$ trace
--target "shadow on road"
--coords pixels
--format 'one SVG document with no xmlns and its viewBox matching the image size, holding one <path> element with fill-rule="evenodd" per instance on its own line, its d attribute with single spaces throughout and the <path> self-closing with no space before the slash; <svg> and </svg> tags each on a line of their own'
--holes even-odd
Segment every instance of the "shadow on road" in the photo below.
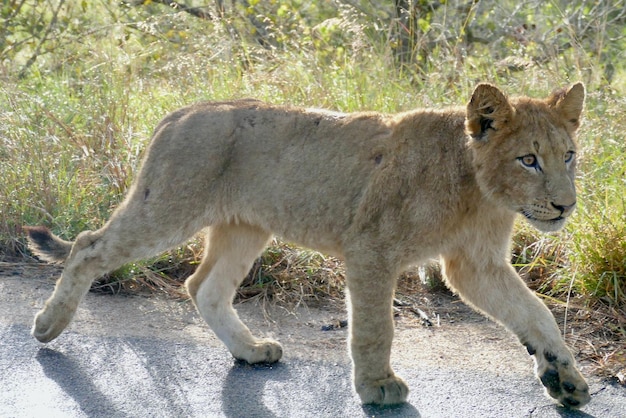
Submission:
<svg viewBox="0 0 626 418">
<path fill-rule="evenodd" d="M 595 418 L 595 416 L 584 412 L 579 410 L 573 410 L 560 406 L 552 406 L 554 407 L 557 414 L 564 418 Z"/>
<path fill-rule="evenodd" d="M 369 417 L 395 417 L 399 416 L 403 417 L 420 418 L 422 417 L 418 410 L 409 403 L 405 403 L 405 404 L 390 406 L 362 405 L 362 407 L 365 414 Z"/>
<path fill-rule="evenodd" d="M 358 415 L 358 407 L 350 403 L 357 400 L 351 392 L 349 378 L 344 381 L 345 375 L 329 375 L 328 371 L 320 370 L 309 375 L 299 368 L 285 363 L 277 363 L 270 365 L 252 365 L 236 360 L 225 379 L 222 389 L 222 412 L 228 417 L 272 417 L 301 415 L 308 416 L 313 410 L 320 416 L 333 416 L 329 410 L 338 397 L 346 400 L 337 402 L 346 410 L 334 406 L 336 416 Z M 391 407 L 379 407 L 365 404 L 362 409 L 366 416 L 387 417 L 400 417 L 421 418 L 420 412 L 409 403 Z M 292 382 L 290 384 L 275 386 L 272 382 Z M 313 409 L 298 409 L 298 405 Z M 332 400 L 327 399 L 329 395 L 335 396 Z M 250 382 L 249 386 L 243 382 Z"/>
<path fill-rule="evenodd" d="M 263 365 L 251 365 L 243 361 L 236 361 L 228 373 L 224 381 L 222 392 L 222 411 L 228 417 L 238 418 L 244 415 L 252 417 L 278 417 L 264 404 L 264 387 L 242 385 L 242 382 L 248 381 L 252 382 L 267 381 L 284 381 L 290 379 L 291 374 L 287 365 L 283 363 L 279 363 Z"/>
<path fill-rule="evenodd" d="M 45 375 L 58 384 L 61 389 L 78 404 L 81 410 L 89 416 L 97 415 L 104 416 L 119 416 L 122 414 L 99 389 L 94 385 L 93 378 L 87 373 L 83 371 L 79 363 L 66 355 L 62 353 L 46 347 L 41 347 L 36 354 L 36 359 L 41 365 Z"/>
</svg>

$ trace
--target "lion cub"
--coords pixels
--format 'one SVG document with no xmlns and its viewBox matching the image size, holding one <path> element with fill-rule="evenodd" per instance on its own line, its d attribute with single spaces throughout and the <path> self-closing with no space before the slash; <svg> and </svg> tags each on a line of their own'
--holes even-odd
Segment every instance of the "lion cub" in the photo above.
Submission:
<svg viewBox="0 0 626 418">
<path fill-rule="evenodd" d="M 392 301 L 397 275 L 408 266 L 439 255 L 448 285 L 469 304 L 510 329 L 535 358 L 537 375 L 551 396 L 565 406 L 579 408 L 590 400 L 589 390 L 547 307 L 529 290 L 509 263 L 509 240 L 517 213 L 543 232 L 559 230 L 575 208 L 576 134 L 584 104 L 585 90 L 580 82 L 540 100 L 524 97 L 508 99 L 496 86 L 478 84 L 466 108 L 415 110 L 395 115 L 372 113 L 349 114 L 272 105 L 252 100 L 196 104 L 170 113 L 157 126 L 138 175 L 124 202 L 118 207 L 102 229 L 80 233 L 74 243 L 62 240 L 41 227 L 27 228 L 32 251 L 46 261 L 65 262 L 65 268 L 52 296 L 35 318 L 33 335 L 43 343 L 53 340 L 66 328 L 93 280 L 127 262 L 151 256 L 185 241 L 207 226 L 206 252 L 196 272 L 185 283 L 198 311 L 235 357 L 251 363 L 279 361 L 283 351 L 279 342 L 254 337 L 231 306 L 235 291 L 274 233 L 295 243 L 328 253 L 345 260 L 349 301 L 350 344 L 354 384 L 363 403 L 390 404 L 405 402 L 408 392 L 407 384 L 391 370 L 390 355 L 393 333 Z"/>
</svg>

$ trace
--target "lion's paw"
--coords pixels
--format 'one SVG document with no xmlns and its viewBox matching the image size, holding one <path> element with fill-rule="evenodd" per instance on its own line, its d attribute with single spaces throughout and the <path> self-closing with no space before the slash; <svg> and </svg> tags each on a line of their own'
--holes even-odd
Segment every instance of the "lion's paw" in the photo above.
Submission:
<svg viewBox="0 0 626 418">
<path fill-rule="evenodd" d="M 246 362 L 250 364 L 267 363 L 275 363 L 282 357 L 283 351 L 281 344 L 271 339 L 257 339 L 254 344 L 248 345 L 241 347 L 237 351 L 232 353 L 235 358 Z"/>
<path fill-rule="evenodd" d="M 558 356 L 549 351 L 535 352 L 529 346 L 529 352 L 534 355 L 537 366 L 536 371 L 541 382 L 544 386 L 548 395 L 555 399 L 565 407 L 577 409 L 587 404 L 591 398 L 588 385 L 580 372 L 576 369 L 573 358 L 569 353 Z"/>
<path fill-rule="evenodd" d="M 408 386 L 401 377 L 392 376 L 388 378 L 380 380 L 364 382 L 358 384 L 356 390 L 360 397 L 363 404 L 370 404 L 387 405 L 403 403 L 406 401 L 409 391 Z"/>
<path fill-rule="evenodd" d="M 73 311 L 70 311 L 63 306 L 59 307 L 47 306 L 35 315 L 34 325 L 32 329 L 32 335 L 39 341 L 45 343 L 49 342 L 56 338 L 68 325 L 73 315 Z"/>
</svg>

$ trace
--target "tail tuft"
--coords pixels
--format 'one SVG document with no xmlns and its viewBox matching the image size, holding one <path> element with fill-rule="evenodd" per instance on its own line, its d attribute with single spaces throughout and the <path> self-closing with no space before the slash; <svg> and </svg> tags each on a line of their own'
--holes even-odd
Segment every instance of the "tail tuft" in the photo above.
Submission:
<svg viewBox="0 0 626 418">
<path fill-rule="evenodd" d="M 73 243 L 69 241 L 66 241 L 54 235 L 47 227 L 40 226 L 31 227 L 27 226 L 22 228 L 27 234 L 30 249 L 38 258 L 51 263 L 61 263 L 69 256 Z"/>
</svg>

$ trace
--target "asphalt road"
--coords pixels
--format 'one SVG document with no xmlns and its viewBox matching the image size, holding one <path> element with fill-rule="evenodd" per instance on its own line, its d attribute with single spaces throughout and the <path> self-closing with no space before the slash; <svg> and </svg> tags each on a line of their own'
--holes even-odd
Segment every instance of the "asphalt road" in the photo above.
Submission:
<svg viewBox="0 0 626 418">
<path fill-rule="evenodd" d="M 556 406 L 545 396 L 539 382 L 533 377 L 528 357 L 517 342 L 488 321 L 442 326 L 436 329 L 423 329 L 413 323 L 399 321 L 393 360 L 396 372 L 406 379 L 411 389 L 408 404 L 392 408 L 378 408 L 361 405 L 350 384 L 350 365 L 345 344 L 346 330 L 321 332 L 321 324 L 334 318 L 337 312 L 313 310 L 302 311 L 296 316 L 276 309 L 269 321 L 260 314 L 260 307 L 247 304 L 240 306 L 240 314 L 256 331 L 283 341 L 286 356 L 273 366 L 255 367 L 235 362 L 202 322 L 189 304 L 160 298 L 89 295 L 81 306 L 76 319 L 58 339 L 46 345 L 37 342 L 29 333 L 31 318 L 52 290 L 52 282 L 47 278 L 27 279 L 15 275 L 0 275 L 0 417 L 370 417 L 583 417 L 626 418 L 626 389 L 591 379 L 592 402 L 578 413 Z"/>
</svg>

